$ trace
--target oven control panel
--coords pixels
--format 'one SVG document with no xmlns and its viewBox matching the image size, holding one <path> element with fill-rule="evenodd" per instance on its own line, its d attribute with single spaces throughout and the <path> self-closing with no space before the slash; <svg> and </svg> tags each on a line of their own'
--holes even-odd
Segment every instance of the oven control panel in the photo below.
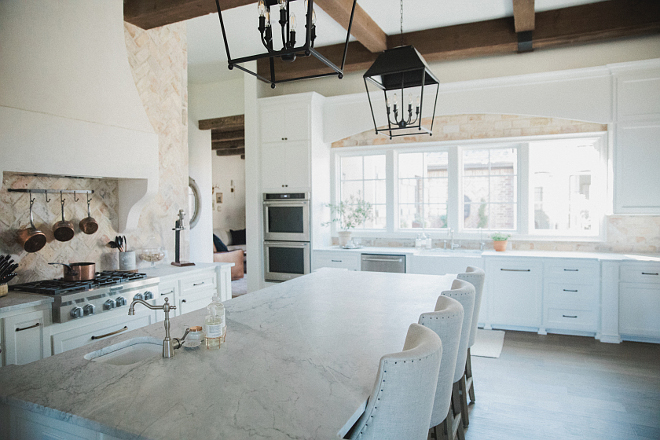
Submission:
<svg viewBox="0 0 660 440">
<path fill-rule="evenodd" d="M 143 286 L 139 288 L 133 288 L 122 286 L 115 286 L 100 292 L 91 291 L 83 292 L 62 297 L 60 303 L 53 302 L 53 321 L 59 323 L 67 322 L 71 320 L 75 320 L 110 312 L 117 312 L 122 309 L 127 314 L 130 303 L 135 299 L 139 299 L 147 301 L 151 303 L 155 303 L 154 298 L 158 296 L 158 284 L 155 285 Z"/>
</svg>

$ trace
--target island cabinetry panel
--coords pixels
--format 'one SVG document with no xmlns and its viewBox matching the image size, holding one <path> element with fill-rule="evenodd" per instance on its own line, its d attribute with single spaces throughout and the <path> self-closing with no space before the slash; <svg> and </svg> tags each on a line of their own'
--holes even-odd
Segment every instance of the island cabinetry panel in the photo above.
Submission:
<svg viewBox="0 0 660 440">
<path fill-rule="evenodd" d="M 2 352 L 3 365 L 23 365 L 41 359 L 50 355 L 49 349 L 43 346 L 45 327 L 51 323 L 50 307 L 48 310 L 36 310 L 15 314 L 2 319 Z"/>
<path fill-rule="evenodd" d="M 148 309 L 138 310 L 136 307 L 136 314 L 132 316 L 127 315 L 128 308 L 113 313 L 113 317 L 109 319 L 92 323 L 84 326 L 84 322 L 76 321 L 52 326 L 51 335 L 52 351 L 54 355 L 83 346 L 91 343 L 152 324 L 156 322 L 154 312 Z"/>
<path fill-rule="evenodd" d="M 349 269 L 350 270 L 359 271 L 361 267 L 360 258 L 360 253 L 353 253 L 338 251 L 314 251 L 313 254 L 312 270 L 316 270 L 325 267 Z"/>
<path fill-rule="evenodd" d="M 599 288 L 600 274 L 599 263 L 595 261 L 570 259 L 547 259 L 544 264 L 544 280 L 543 303 L 544 314 L 543 327 L 539 333 L 544 333 L 546 329 L 593 332 L 597 332 L 599 312 Z"/>
<path fill-rule="evenodd" d="M 486 290 L 488 309 L 488 321 L 486 327 L 528 327 L 537 328 L 541 326 L 542 316 L 543 263 L 537 259 L 515 258 L 488 258 L 485 263 L 486 269 Z"/>
<path fill-rule="evenodd" d="M 628 340 L 651 340 L 656 341 L 660 340 L 660 293 L 660 264 L 636 263 L 623 263 L 620 268 L 619 299 L 619 332 L 622 338 Z"/>
</svg>

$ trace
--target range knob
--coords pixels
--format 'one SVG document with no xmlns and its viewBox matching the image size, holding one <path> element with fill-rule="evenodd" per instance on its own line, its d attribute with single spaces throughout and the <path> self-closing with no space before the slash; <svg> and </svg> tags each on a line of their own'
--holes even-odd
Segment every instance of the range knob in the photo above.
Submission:
<svg viewBox="0 0 660 440">
<path fill-rule="evenodd" d="M 140 299 L 138 300 L 143 300 L 144 298 L 142 294 L 140 293 L 136 293 L 133 298 L 133 300 Z"/>
<path fill-rule="evenodd" d="M 145 291 L 144 296 L 144 300 L 148 300 L 153 299 L 153 293 L 150 291 Z"/>
<path fill-rule="evenodd" d="M 91 304 L 86 304 L 83 308 L 83 313 L 85 316 L 94 314 L 95 308 L 95 306 Z"/>
<path fill-rule="evenodd" d="M 115 299 L 116 306 L 119 307 L 120 307 L 127 304 L 127 302 L 125 298 L 120 296 Z"/>
<path fill-rule="evenodd" d="M 70 316 L 75 319 L 83 316 L 83 310 L 81 307 L 77 306 L 73 308 L 72 308 L 70 312 Z"/>
<path fill-rule="evenodd" d="M 109 299 L 105 301 L 103 305 L 104 310 L 110 310 L 114 308 L 115 308 L 115 301 L 111 299 Z"/>
</svg>

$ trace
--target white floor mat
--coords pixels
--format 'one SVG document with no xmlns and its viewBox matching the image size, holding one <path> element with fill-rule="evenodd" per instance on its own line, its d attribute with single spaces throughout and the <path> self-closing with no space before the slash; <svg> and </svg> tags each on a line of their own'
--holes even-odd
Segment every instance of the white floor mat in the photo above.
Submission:
<svg viewBox="0 0 660 440">
<path fill-rule="evenodd" d="M 499 358 L 503 347 L 505 332 L 500 330 L 491 330 L 477 329 L 477 333 L 475 343 L 470 349 L 470 352 L 472 356 Z"/>
</svg>

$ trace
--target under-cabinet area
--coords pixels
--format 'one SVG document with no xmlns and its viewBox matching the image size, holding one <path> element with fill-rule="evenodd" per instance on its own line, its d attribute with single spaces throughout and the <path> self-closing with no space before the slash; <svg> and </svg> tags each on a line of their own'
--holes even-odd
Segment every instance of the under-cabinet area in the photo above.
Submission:
<svg viewBox="0 0 660 440">
<path fill-rule="evenodd" d="M 367 248 L 348 250 L 334 248 L 314 250 L 312 258 L 313 271 L 326 267 L 360 271 L 362 255 L 399 255 L 405 258 L 405 273 L 443 275 L 464 272 L 469 265 L 485 269 L 486 275 L 479 325 L 487 329 L 495 328 L 538 332 L 540 334 L 555 333 L 591 336 L 605 342 L 618 342 L 625 340 L 660 342 L 660 281 L 660 257 L 612 254 L 552 252 L 518 252 L 421 250 L 408 248 Z"/>
<path fill-rule="evenodd" d="M 0 342 L 2 366 L 11 364 L 22 365 L 150 325 L 164 320 L 163 310 L 151 310 L 138 304 L 133 315 L 128 314 L 128 306 L 133 299 L 143 299 L 153 306 L 163 305 L 166 299 L 175 308 L 171 310 L 170 317 L 178 316 L 204 308 L 210 303 L 213 296 L 218 295 L 223 302 L 231 297 L 230 263 L 202 264 L 186 268 L 159 267 L 145 270 L 148 280 L 153 280 L 149 287 L 136 291 L 126 298 L 114 295 L 103 304 L 104 313 L 100 313 L 95 307 L 87 308 L 91 313 L 82 315 L 78 318 L 59 322 L 53 320 L 54 309 L 51 305 L 53 301 L 51 296 L 13 292 L 4 298 L 0 298 Z"/>
</svg>

